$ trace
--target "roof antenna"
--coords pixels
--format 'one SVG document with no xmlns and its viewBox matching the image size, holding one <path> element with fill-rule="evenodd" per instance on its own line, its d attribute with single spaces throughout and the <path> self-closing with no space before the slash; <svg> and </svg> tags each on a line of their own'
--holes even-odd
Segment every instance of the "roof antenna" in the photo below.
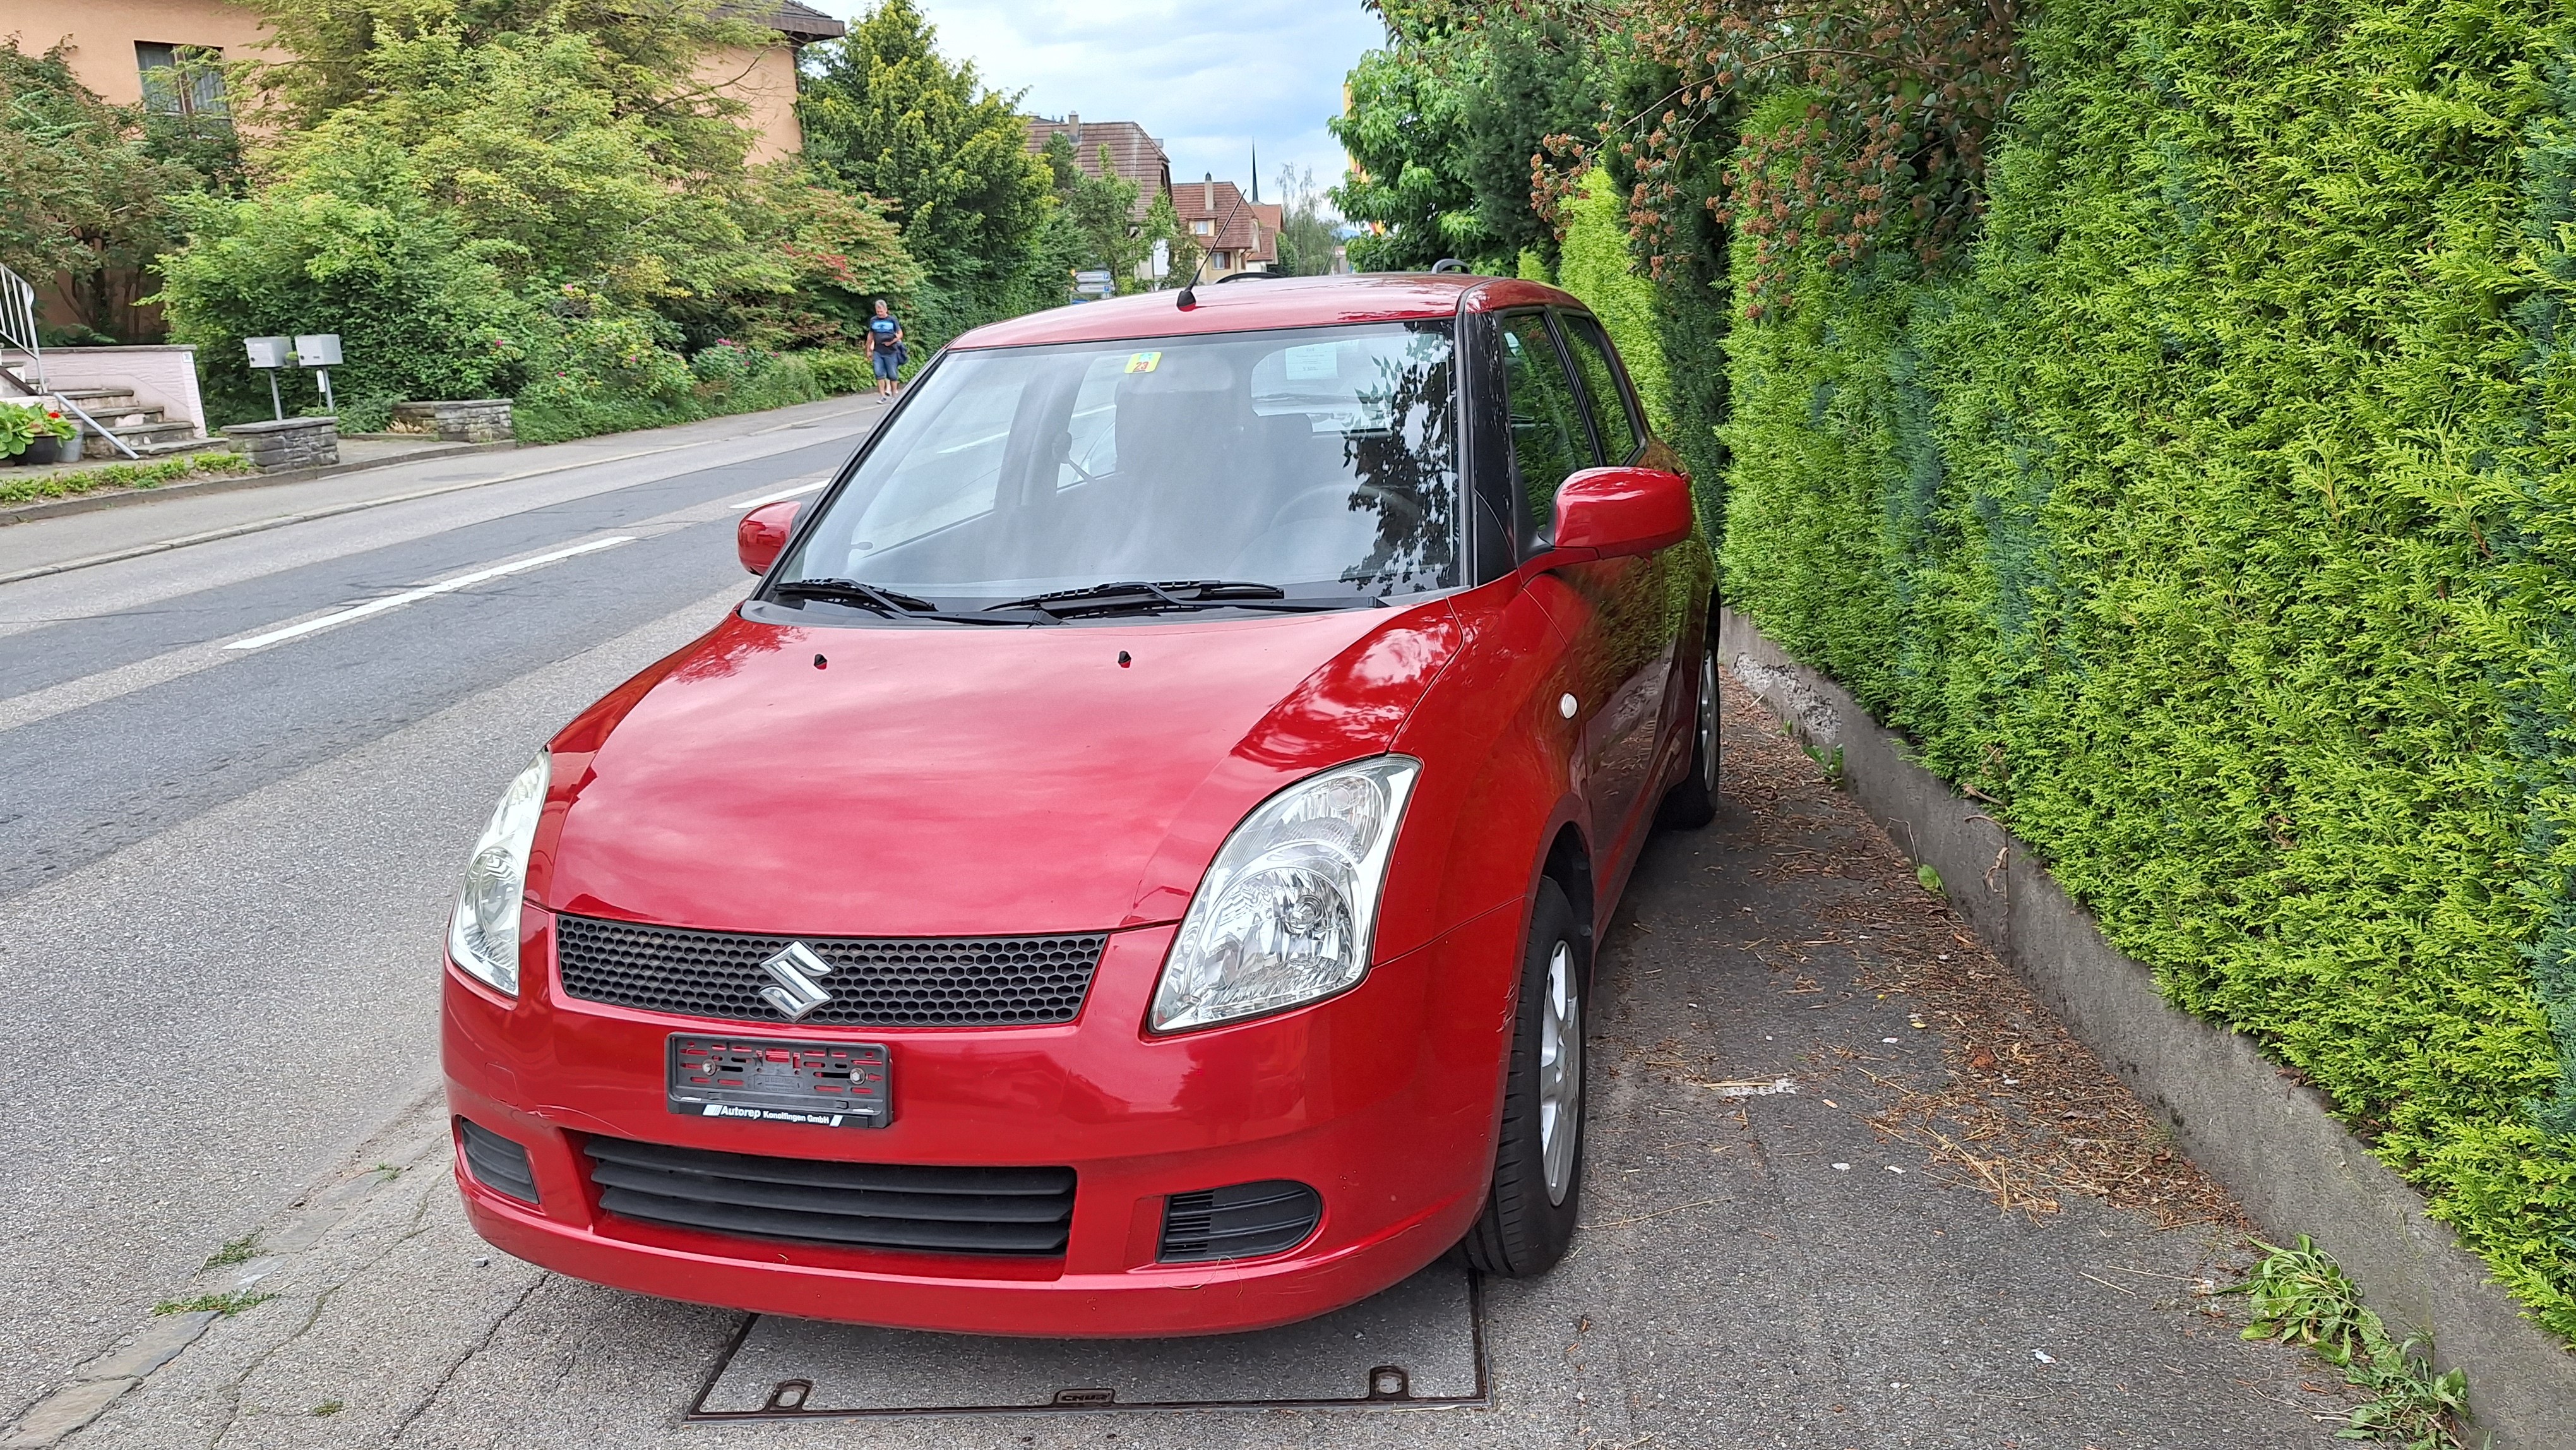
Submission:
<svg viewBox="0 0 2576 1450">
<path fill-rule="evenodd" d="M 1199 259 L 1190 282 L 1178 293 L 1177 305 L 1180 310 L 1192 310 L 1198 305 L 1194 290 L 1202 276 L 1210 248 L 1203 247 L 1199 249 Z M 1244 195 L 1239 189 L 1236 202 L 1210 236 L 1211 243 L 1222 239 L 1236 214 L 1244 203 Z"/>
</svg>

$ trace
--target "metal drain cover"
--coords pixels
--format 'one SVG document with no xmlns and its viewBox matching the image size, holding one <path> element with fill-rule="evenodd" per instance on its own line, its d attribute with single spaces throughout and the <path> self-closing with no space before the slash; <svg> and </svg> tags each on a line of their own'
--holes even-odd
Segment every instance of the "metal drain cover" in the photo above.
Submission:
<svg viewBox="0 0 2576 1450">
<path fill-rule="evenodd" d="M 977 1413 L 1057 1413 L 1114 1410 L 1303 1406 L 1470 1406 L 1488 1403 L 1479 1292 L 1471 1274 L 1453 1265 L 1436 1264 L 1382 1294 L 1321 1319 L 1249 1334 L 1162 1340 L 1059 1340 L 994 1338 L 898 1331 L 767 1316 L 754 1317 L 723 1359 L 687 1417 L 696 1420 Z"/>
</svg>

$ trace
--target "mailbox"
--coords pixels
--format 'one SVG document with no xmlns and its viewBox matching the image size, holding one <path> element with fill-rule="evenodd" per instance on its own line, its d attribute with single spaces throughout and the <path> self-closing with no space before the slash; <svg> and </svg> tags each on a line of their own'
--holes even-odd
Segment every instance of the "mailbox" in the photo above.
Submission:
<svg viewBox="0 0 2576 1450">
<path fill-rule="evenodd" d="M 294 340 L 294 351 L 299 365 L 309 368 L 323 368 L 340 365 L 343 361 L 339 334 L 316 334 L 312 335 L 298 335 Z"/>
<path fill-rule="evenodd" d="M 255 369 L 275 369 L 285 367 L 290 349 L 290 340 L 282 336 L 264 336 L 243 339 L 248 358 L 249 366 Z"/>
</svg>

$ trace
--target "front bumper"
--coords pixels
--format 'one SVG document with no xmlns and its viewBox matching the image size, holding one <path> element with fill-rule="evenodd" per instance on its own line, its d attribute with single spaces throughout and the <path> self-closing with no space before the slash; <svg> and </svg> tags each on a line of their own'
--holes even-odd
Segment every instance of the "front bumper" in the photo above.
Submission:
<svg viewBox="0 0 2576 1450">
<path fill-rule="evenodd" d="M 647 1014 L 564 997 L 553 967 L 552 917 L 530 907 L 522 933 L 524 997 L 514 1004 L 448 970 L 442 1043 L 452 1112 L 526 1148 L 540 1199 L 532 1206 L 457 1172 L 470 1221 L 496 1247 L 573 1277 L 671 1298 L 767 1313 L 953 1332 L 1058 1336 L 1147 1336 L 1241 1331 L 1291 1322 L 1351 1304 L 1408 1276 L 1458 1240 L 1481 1209 L 1490 1172 L 1522 912 L 1518 903 L 1487 913 L 1386 964 L 1342 997 L 1272 1018 L 1160 1040 L 1140 1026 L 1173 927 L 1114 933 L 1078 1021 L 1061 1026 L 988 1029 L 804 1029 Z M 643 1223 L 603 1212 L 580 1146 L 588 1135 L 781 1157 L 945 1166 L 1071 1166 L 1078 1176 L 1067 1246 L 1061 1258 L 914 1254 L 757 1239 Z M 894 1121 L 886 1129 L 860 1130 L 703 1119 L 668 1112 L 662 1076 L 667 1036 L 706 1029 L 799 1039 L 886 1042 L 896 1063 Z M 1155 1262 L 1166 1196 L 1273 1178 L 1305 1182 L 1323 1197 L 1321 1225 L 1301 1246 L 1263 1259 L 1167 1265 Z"/>
</svg>

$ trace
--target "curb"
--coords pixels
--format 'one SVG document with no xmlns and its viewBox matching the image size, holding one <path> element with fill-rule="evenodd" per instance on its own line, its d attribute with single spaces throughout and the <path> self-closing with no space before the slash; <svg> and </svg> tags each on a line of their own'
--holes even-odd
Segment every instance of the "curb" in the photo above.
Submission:
<svg viewBox="0 0 2576 1450">
<path fill-rule="evenodd" d="M 483 444 L 450 444 L 367 461 L 269 473 L 227 474 L 145 488 L 120 488 L 0 507 L 0 526 L 88 512 L 165 498 L 229 492 L 275 484 L 299 482 L 434 458 L 452 457 L 516 448 L 514 441 Z"/>
<path fill-rule="evenodd" d="M 2576 1417 L 2576 1357 L 2530 1322 L 2476 1256 L 2457 1246 L 2449 1229 L 2425 1217 L 2423 1200 L 2331 1116 L 2323 1096 L 2290 1080 L 2249 1038 L 2175 1008 L 2160 994 L 2150 969 L 2119 952 L 2030 852 L 1981 810 L 1906 756 L 1899 738 L 1875 723 L 1840 687 L 1779 649 L 1746 615 L 1721 610 L 1720 658 L 1811 745 L 1841 751 L 1844 777 L 1854 797 L 1917 861 L 1934 867 L 1952 904 L 2001 959 L 2169 1126 L 2189 1156 L 2223 1185 L 2279 1243 L 2304 1231 L 2337 1260 L 2397 1336 L 2428 1335 L 2440 1368 L 2465 1367 L 2475 1421 L 2498 1450 L 2535 1450 L 2563 1443 Z"/>
</svg>

